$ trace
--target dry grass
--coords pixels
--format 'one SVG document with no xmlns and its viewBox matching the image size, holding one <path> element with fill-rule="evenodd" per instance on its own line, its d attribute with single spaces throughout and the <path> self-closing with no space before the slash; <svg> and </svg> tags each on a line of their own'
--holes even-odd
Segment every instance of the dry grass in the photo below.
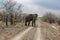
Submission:
<svg viewBox="0 0 60 40">
<path fill-rule="evenodd" d="M 60 26 L 55 24 L 51 24 L 43 22 L 41 22 L 41 28 L 42 32 L 41 32 L 43 36 L 44 40 L 60 40 L 60 35 L 59 37 L 60 33 Z M 56 29 L 52 27 L 52 26 L 56 27 Z"/>
<path fill-rule="evenodd" d="M 7 27 L 6 28 L 5 23 L 1 22 L 0 25 L 0 40 L 6 40 L 12 37 L 20 32 L 24 31 L 26 28 L 29 28 L 24 26 L 20 23 L 15 24 L 17 25 L 10 25 Z"/>
</svg>

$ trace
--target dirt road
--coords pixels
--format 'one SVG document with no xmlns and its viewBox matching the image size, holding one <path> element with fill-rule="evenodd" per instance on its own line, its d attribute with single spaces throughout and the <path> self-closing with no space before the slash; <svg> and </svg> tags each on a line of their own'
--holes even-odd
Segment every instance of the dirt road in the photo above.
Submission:
<svg viewBox="0 0 60 40">
<path fill-rule="evenodd" d="M 8 40 L 42 40 L 41 32 L 40 28 L 40 24 L 37 20 L 37 27 L 30 27 L 25 30 L 22 32 L 17 34 L 17 35 L 10 39 Z"/>
<path fill-rule="evenodd" d="M 13 37 L 9 39 L 6 40 L 57 40 L 58 39 L 59 40 L 59 35 L 58 37 L 59 32 L 58 28 L 52 25 L 44 23 L 41 23 L 38 19 L 36 25 L 38 26 L 34 27 L 30 26 L 23 31 L 17 34 Z"/>
</svg>

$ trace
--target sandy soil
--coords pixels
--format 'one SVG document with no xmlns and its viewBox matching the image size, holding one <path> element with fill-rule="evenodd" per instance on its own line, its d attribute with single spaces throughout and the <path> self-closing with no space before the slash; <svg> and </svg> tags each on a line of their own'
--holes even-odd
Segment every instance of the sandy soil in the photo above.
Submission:
<svg viewBox="0 0 60 40">
<path fill-rule="evenodd" d="M 36 27 L 30 27 L 32 26 L 26 27 L 26 26 L 15 28 L 4 28 L 4 30 L 0 32 L 0 40 L 60 40 L 60 26 L 54 25 L 48 23 L 42 22 L 39 20 L 37 20 Z M 0 30 L 1 30 L 1 29 L 0 28 Z M 15 36 L 12 36 L 13 35 Z"/>
<path fill-rule="evenodd" d="M 43 40 L 42 35 L 41 37 L 41 33 L 40 24 L 38 20 L 36 24 L 38 25 L 35 27 L 30 27 L 22 32 L 18 34 L 14 37 L 9 40 Z"/>
<path fill-rule="evenodd" d="M 60 35 L 59 37 L 60 33 L 60 30 L 59 32 L 60 28 L 60 27 L 55 25 L 43 22 L 41 22 L 41 31 L 42 29 L 41 33 L 44 35 L 42 35 L 44 40 L 60 40 Z"/>
</svg>

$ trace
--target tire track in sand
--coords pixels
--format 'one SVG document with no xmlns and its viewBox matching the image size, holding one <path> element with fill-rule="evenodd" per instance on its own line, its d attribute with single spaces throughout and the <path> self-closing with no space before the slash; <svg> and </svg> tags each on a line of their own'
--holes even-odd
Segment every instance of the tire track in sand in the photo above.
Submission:
<svg viewBox="0 0 60 40">
<path fill-rule="evenodd" d="M 21 40 L 24 35 L 34 27 L 29 27 L 29 28 L 22 32 L 18 34 L 14 37 L 8 40 Z"/>
</svg>

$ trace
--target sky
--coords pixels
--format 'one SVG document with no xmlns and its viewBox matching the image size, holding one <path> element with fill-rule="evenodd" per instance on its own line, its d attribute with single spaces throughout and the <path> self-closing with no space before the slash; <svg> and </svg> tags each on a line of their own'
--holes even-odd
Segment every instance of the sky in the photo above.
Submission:
<svg viewBox="0 0 60 40">
<path fill-rule="evenodd" d="M 23 12 L 30 13 L 36 13 L 40 16 L 42 16 L 47 12 L 51 12 L 56 15 L 59 16 L 60 14 L 60 0 L 13 0 L 17 2 L 17 3 L 21 3 L 23 6 Z M 1 4 L 3 0 L 0 0 L 0 6 Z"/>
</svg>

